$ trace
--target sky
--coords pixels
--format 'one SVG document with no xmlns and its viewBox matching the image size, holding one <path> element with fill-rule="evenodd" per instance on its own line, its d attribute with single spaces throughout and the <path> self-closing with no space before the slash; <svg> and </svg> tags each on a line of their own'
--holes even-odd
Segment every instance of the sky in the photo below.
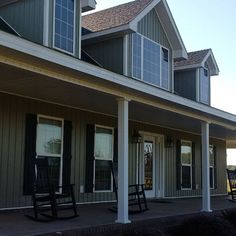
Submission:
<svg viewBox="0 0 236 236">
<path fill-rule="evenodd" d="M 166 0 L 169 6 L 176 24 L 186 48 L 188 52 L 204 49 L 211 48 L 212 50 L 220 70 L 220 74 L 211 78 L 211 104 L 212 106 L 231 113 L 236 114 L 236 32 L 236 0 L 230 0 Z M 131 1 L 129 0 L 97 0 L 97 5 L 96 10 L 99 10 L 122 4 Z M 228 151 L 228 164 L 236 163 L 236 152 Z"/>
</svg>

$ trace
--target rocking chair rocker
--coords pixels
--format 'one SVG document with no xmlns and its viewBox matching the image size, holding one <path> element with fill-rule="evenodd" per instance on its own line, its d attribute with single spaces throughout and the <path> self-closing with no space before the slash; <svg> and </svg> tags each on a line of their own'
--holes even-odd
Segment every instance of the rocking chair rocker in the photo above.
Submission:
<svg viewBox="0 0 236 236">
<path fill-rule="evenodd" d="M 48 159 L 45 157 L 37 157 L 35 164 L 35 178 L 32 190 L 33 214 L 33 216 L 27 214 L 27 217 L 33 220 L 45 222 L 50 221 L 57 219 L 70 219 L 78 216 L 74 193 L 73 184 L 59 186 L 55 186 L 52 182 L 50 178 L 50 168 L 48 164 Z"/>
</svg>

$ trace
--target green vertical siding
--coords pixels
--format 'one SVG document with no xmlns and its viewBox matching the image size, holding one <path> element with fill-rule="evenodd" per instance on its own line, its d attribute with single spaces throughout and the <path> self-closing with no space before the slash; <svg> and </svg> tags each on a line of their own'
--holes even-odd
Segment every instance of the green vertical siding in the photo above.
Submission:
<svg viewBox="0 0 236 236">
<path fill-rule="evenodd" d="M 155 10 L 156 9 L 152 9 L 138 24 L 138 32 L 143 35 L 160 44 L 169 49 L 171 49 L 171 47 L 167 37 L 164 30 L 162 26 Z"/>
<path fill-rule="evenodd" d="M 19 207 L 31 205 L 31 200 L 29 196 L 23 196 L 24 151 L 25 129 L 25 113 L 39 114 L 63 118 L 67 120 L 71 120 L 73 125 L 72 140 L 71 183 L 75 183 L 75 189 L 76 201 L 81 202 L 109 201 L 114 200 L 114 193 L 80 193 L 80 186 L 85 186 L 86 144 L 86 124 L 96 124 L 114 127 L 117 127 L 117 119 L 102 115 L 91 113 L 33 100 L 21 98 L 0 93 L 0 190 L 0 208 Z M 148 132 L 165 135 L 166 134 L 171 135 L 175 140 L 180 139 L 186 139 L 195 142 L 196 170 L 196 182 L 199 186 L 198 190 L 182 191 L 176 191 L 176 155 L 175 146 L 172 148 L 165 148 L 164 152 L 165 193 L 165 197 L 171 197 L 192 196 L 201 194 L 201 171 L 200 136 L 192 135 L 145 124 L 130 122 L 130 138 L 133 129 Z M 222 194 L 226 193 L 226 177 L 225 173 L 226 163 L 226 146 L 224 141 L 214 140 L 210 140 L 210 144 L 216 145 L 217 173 L 217 189 L 211 190 L 212 194 Z M 136 182 L 136 145 L 130 142 L 129 145 L 129 183 L 132 184 Z"/>
<path fill-rule="evenodd" d="M 167 150 L 167 154 L 165 158 L 165 171 L 166 169 L 165 176 L 165 197 L 172 197 L 195 196 L 200 196 L 201 194 L 202 183 L 201 176 L 202 175 L 201 170 L 201 162 L 202 164 L 201 155 L 201 147 L 200 138 L 192 135 L 185 135 L 177 137 L 179 139 L 183 139 L 191 141 L 195 143 L 195 180 L 197 188 L 194 190 L 177 190 L 176 185 L 176 146 Z M 215 140 L 211 139 L 210 144 L 215 146 L 216 148 L 217 183 L 217 188 L 211 190 L 211 194 L 226 194 L 226 175 L 225 171 L 226 165 L 226 145 L 224 141 Z"/>
<path fill-rule="evenodd" d="M 42 44 L 43 42 L 43 21 L 44 13 L 43 15 L 44 5 L 44 1 L 42 0 L 22 0 L 12 4 L 8 5 L 4 7 L 0 8 L 0 16 L 1 16 L 23 37 L 32 41 Z"/>
<path fill-rule="evenodd" d="M 84 46 L 83 45 L 83 50 L 84 50 L 94 59 L 106 69 L 121 74 L 123 74 L 123 37 L 119 37 L 121 38 L 117 38 L 106 40 L 102 42 L 92 44 Z"/>
<path fill-rule="evenodd" d="M 176 94 L 189 99 L 196 101 L 196 69 L 192 70 L 182 71 L 176 71 L 174 74 L 174 90 Z"/>
</svg>

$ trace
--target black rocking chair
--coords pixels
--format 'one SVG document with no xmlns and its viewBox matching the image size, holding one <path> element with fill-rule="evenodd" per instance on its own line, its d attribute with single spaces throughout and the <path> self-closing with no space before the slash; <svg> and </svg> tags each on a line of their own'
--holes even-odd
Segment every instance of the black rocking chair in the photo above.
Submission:
<svg viewBox="0 0 236 236">
<path fill-rule="evenodd" d="M 149 210 L 147 204 L 147 202 L 144 188 L 144 184 L 134 184 L 128 186 L 128 198 L 129 212 L 130 214 L 139 213 Z M 118 169 L 112 162 L 111 165 L 111 170 L 113 178 L 113 182 L 114 190 L 117 202 L 118 202 L 118 189 L 117 185 Z M 117 207 L 114 207 L 110 210 L 117 211 Z"/>
<path fill-rule="evenodd" d="M 228 177 L 229 184 L 231 197 L 232 197 L 232 201 L 236 201 L 236 170 L 232 170 L 226 169 Z"/>
<path fill-rule="evenodd" d="M 73 185 L 69 184 L 70 185 L 55 186 L 50 179 L 50 168 L 48 164 L 48 159 L 44 157 L 36 158 L 35 169 L 35 178 L 32 191 L 33 212 L 33 216 L 27 214 L 27 217 L 34 220 L 39 221 L 45 222 L 57 219 L 70 219 L 78 216 L 74 193 Z"/>
</svg>

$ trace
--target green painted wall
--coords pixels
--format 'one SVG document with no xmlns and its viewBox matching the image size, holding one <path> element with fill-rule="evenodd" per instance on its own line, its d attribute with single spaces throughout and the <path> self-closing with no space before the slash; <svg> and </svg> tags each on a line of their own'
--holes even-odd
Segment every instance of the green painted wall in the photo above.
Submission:
<svg viewBox="0 0 236 236">
<path fill-rule="evenodd" d="M 37 43 L 42 44 L 43 42 L 43 21 L 44 13 L 43 15 L 44 5 L 44 1 L 42 0 L 22 0 L 12 4 L 8 5 L 4 7 L 0 8 L 0 15 L 24 38 L 28 39 Z"/>
<path fill-rule="evenodd" d="M 106 69 L 107 69 L 120 74 L 123 74 L 123 37 L 119 37 L 121 38 L 115 38 L 96 43 L 83 46 L 82 45 L 82 49 L 86 52 L 100 64 Z"/>
<path fill-rule="evenodd" d="M 201 194 L 202 183 L 201 176 L 201 162 L 202 164 L 201 155 L 201 139 L 199 136 L 191 135 L 183 133 L 182 134 L 178 133 L 180 134 L 175 135 L 175 144 L 173 148 L 169 148 L 166 150 L 165 163 L 165 194 L 166 197 L 172 197 L 195 196 L 200 196 Z M 195 176 L 196 190 L 177 190 L 176 185 L 176 139 L 182 139 L 191 141 L 195 143 Z M 217 181 L 217 185 L 216 189 L 211 189 L 211 194 L 227 194 L 226 185 L 226 146 L 225 142 L 220 140 L 210 139 L 210 144 L 216 146 L 216 159 Z"/>
<path fill-rule="evenodd" d="M 117 119 L 106 116 L 50 104 L 42 102 L 8 95 L 0 93 L 0 190 L 0 208 L 5 208 L 27 206 L 31 205 L 31 201 L 30 197 L 23 196 L 24 147 L 25 133 L 25 113 L 39 114 L 63 118 L 67 120 L 71 120 L 73 124 L 72 139 L 71 183 L 75 183 L 75 189 L 76 199 L 78 202 L 109 201 L 114 200 L 114 193 L 80 193 L 80 185 L 85 186 L 86 144 L 86 124 L 97 124 L 106 126 L 117 127 Z M 165 196 L 170 197 L 191 196 L 200 194 L 201 181 L 200 174 L 200 137 L 163 128 L 139 123 L 130 122 L 129 136 L 132 134 L 132 129 L 165 135 L 170 135 L 175 139 L 187 139 L 196 142 L 196 181 L 199 185 L 199 189 L 191 191 L 176 191 L 176 177 L 175 148 L 164 148 L 165 171 Z M 217 158 L 218 188 L 212 191 L 215 194 L 222 194 L 226 193 L 226 178 L 225 173 L 226 163 L 225 142 L 211 139 L 210 143 L 216 146 L 217 154 Z M 129 147 L 129 183 L 132 184 L 136 182 L 136 145 L 130 142 Z"/>
<path fill-rule="evenodd" d="M 169 49 L 171 49 L 168 39 L 162 26 L 159 19 L 155 9 L 153 9 L 139 22 L 138 23 L 138 32 L 143 35 L 160 44 Z"/>
<path fill-rule="evenodd" d="M 37 43 L 43 44 L 44 30 L 44 0 L 22 0 L 12 4 L 8 5 L 4 7 L 0 8 L 0 15 L 24 38 Z M 81 39 L 80 32 L 80 1 L 76 1 L 76 7 L 75 11 L 76 13 L 75 24 L 76 22 L 75 31 L 75 57 L 80 57 L 80 46 L 81 42 L 80 37 Z M 53 30 L 54 8 L 54 0 L 49 0 L 49 13 L 48 26 L 49 30 L 48 35 L 48 39 L 49 47 L 53 47 Z"/>
<path fill-rule="evenodd" d="M 192 70 L 178 71 L 175 71 L 174 76 L 174 90 L 176 94 L 189 99 L 196 101 L 196 69 Z"/>
</svg>

